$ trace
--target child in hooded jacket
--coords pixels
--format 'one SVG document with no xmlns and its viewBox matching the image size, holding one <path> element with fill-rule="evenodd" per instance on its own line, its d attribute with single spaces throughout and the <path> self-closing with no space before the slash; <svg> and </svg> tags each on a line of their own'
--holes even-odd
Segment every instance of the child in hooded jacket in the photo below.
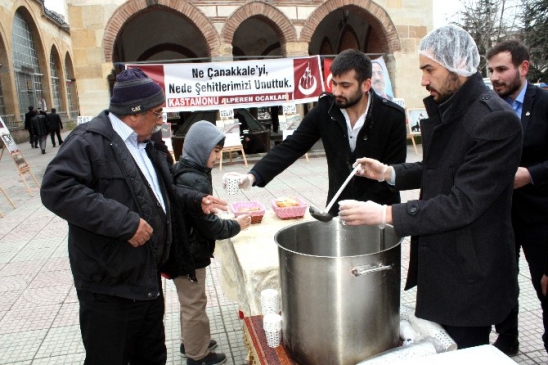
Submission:
<svg viewBox="0 0 548 365">
<path fill-rule="evenodd" d="M 206 275 L 206 267 L 210 265 L 215 246 L 215 240 L 233 237 L 251 224 L 251 217 L 247 215 L 238 217 L 234 219 L 222 219 L 215 214 L 185 215 L 192 255 L 195 264 L 197 281 L 191 281 L 185 275 L 174 278 L 180 305 L 181 340 L 180 351 L 182 356 L 187 358 L 187 365 L 202 364 L 222 364 L 226 362 L 226 356 L 222 353 L 211 352 L 217 345 L 216 341 L 211 339 L 209 319 L 206 313 L 207 298 L 205 289 Z M 174 181 L 176 185 L 184 186 L 208 194 L 213 194 L 211 171 L 215 163 L 219 158 L 224 144 L 225 136 L 215 125 L 207 121 L 200 121 L 191 126 L 185 137 L 182 157 L 174 166 Z"/>
</svg>

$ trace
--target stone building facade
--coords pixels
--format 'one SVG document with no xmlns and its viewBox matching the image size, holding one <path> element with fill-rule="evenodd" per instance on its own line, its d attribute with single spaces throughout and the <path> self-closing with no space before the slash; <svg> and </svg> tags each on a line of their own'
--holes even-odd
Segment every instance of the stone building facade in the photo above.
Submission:
<svg viewBox="0 0 548 365">
<path fill-rule="evenodd" d="M 347 48 L 355 48 L 367 53 L 373 58 L 383 56 L 387 66 L 395 96 L 405 99 L 406 107 L 421 107 L 426 92 L 420 86 L 417 49 L 420 40 L 433 27 L 432 0 L 266 0 L 259 1 L 214 0 L 67 0 L 67 22 L 56 14 L 44 8 L 42 0 L 0 0 L 0 115 L 13 127 L 21 126 L 28 103 L 43 104 L 48 108 L 55 105 L 65 118 L 73 118 L 77 115 L 93 116 L 108 106 L 114 76 L 128 62 L 204 62 L 313 55 L 332 56 Z M 35 66 L 23 65 L 17 60 L 18 48 L 13 42 L 14 33 L 21 32 L 22 19 L 33 42 Z"/>
<path fill-rule="evenodd" d="M 191 0 L 68 0 L 68 15 L 70 22 L 76 76 L 82 115 L 94 115 L 109 104 L 109 86 L 106 81 L 119 71 L 116 66 L 125 62 L 194 61 L 234 60 L 261 57 L 287 57 L 314 54 L 335 54 L 347 48 L 357 48 L 376 57 L 382 55 L 388 67 L 395 95 L 404 98 L 408 107 L 421 107 L 425 91 L 420 86 L 417 49 L 421 39 L 433 27 L 432 0 L 299 0 L 231 1 Z"/>
<path fill-rule="evenodd" d="M 23 127 L 24 116 L 29 106 L 40 107 L 49 110 L 54 106 L 65 121 L 77 116 L 79 107 L 75 81 L 71 36 L 69 27 L 62 16 L 44 8 L 43 2 L 39 0 L 0 0 L 0 115 L 17 141 L 27 137 Z"/>
</svg>

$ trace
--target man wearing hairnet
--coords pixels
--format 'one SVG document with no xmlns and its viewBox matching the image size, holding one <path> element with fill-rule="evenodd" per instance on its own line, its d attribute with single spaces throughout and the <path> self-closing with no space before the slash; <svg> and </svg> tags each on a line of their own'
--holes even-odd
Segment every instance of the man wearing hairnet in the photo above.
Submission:
<svg viewBox="0 0 548 365">
<path fill-rule="evenodd" d="M 421 121 L 424 154 L 422 162 L 398 164 L 388 166 L 369 158 L 358 159 L 362 169 L 356 173 L 367 178 L 390 182 L 399 190 L 421 188 L 420 199 L 385 207 L 373 202 L 344 201 L 340 203 L 340 217 L 343 223 L 351 225 L 379 225 L 392 224 L 398 237 L 411 236 L 411 253 L 406 289 L 417 286 L 416 316 L 441 324 L 461 348 L 488 344 L 491 325 L 502 321 L 517 303 L 517 269 L 510 212 L 514 177 L 519 163 L 522 140 L 521 124 L 510 106 L 485 86 L 478 70 L 479 58 L 477 47 L 469 34 L 458 26 L 448 25 L 430 32 L 419 44 L 419 58 L 422 75 L 421 83 L 431 95 L 423 100 L 429 117 Z"/>
</svg>

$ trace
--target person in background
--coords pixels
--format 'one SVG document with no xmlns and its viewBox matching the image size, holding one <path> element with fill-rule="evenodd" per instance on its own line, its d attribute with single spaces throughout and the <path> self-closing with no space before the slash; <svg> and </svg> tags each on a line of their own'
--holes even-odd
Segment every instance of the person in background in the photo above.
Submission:
<svg viewBox="0 0 548 365">
<path fill-rule="evenodd" d="M 171 167 L 174 163 L 174 160 L 172 155 L 168 148 L 168 147 L 162 137 L 162 131 L 160 130 L 158 131 L 153 133 L 151 137 L 151 141 L 154 142 L 154 147 L 165 155 L 166 160 Z"/>
<path fill-rule="evenodd" d="M 456 342 L 459 349 L 488 344 L 492 325 L 501 322 L 517 303 L 517 271 L 511 217 L 512 193 L 515 173 L 519 164 L 522 134 L 519 120 L 510 107 L 484 84 L 481 74 L 477 70 L 480 58 L 475 42 L 465 30 L 453 24 L 434 29 L 422 39 L 419 45 L 419 59 L 422 76 L 421 84 L 431 95 L 424 100 L 428 118 L 421 121 L 424 156 L 422 162 L 399 164 L 388 166 L 374 159 L 364 158 L 357 161 L 362 167 L 357 174 L 374 180 L 389 181 L 397 190 L 421 189 L 420 199 L 388 206 L 370 202 L 345 201 L 340 203 L 339 217 L 345 225 L 379 225 L 392 224 L 398 237 L 411 236 L 410 261 L 405 290 L 417 286 L 416 317 L 439 323 Z"/>
<path fill-rule="evenodd" d="M 293 134 L 266 154 L 253 168 L 248 174 L 227 174 L 240 176 L 240 188 L 244 189 L 252 185 L 263 187 L 309 150 L 318 140 L 322 140 L 327 160 L 328 168 L 329 187 L 327 201 L 331 199 L 352 170 L 352 165 L 356 158 L 366 156 L 378 159 L 388 164 L 405 162 L 407 150 L 406 138 L 407 132 L 404 110 L 396 104 L 380 97 L 371 90 L 372 65 L 370 59 L 362 52 L 355 50 L 347 50 L 340 53 L 334 60 L 331 67 L 333 94 L 323 94 L 314 108 L 308 112 Z M 400 203 L 400 193 L 387 183 L 354 178 L 344 190 L 338 200 L 347 199 L 371 200 L 384 204 Z M 335 216 L 339 213 L 335 204 L 329 212 Z"/>
<path fill-rule="evenodd" d="M 274 133 L 278 133 L 279 131 L 279 106 L 272 106 L 271 105 L 270 110 L 272 125 L 272 130 Z"/>
<path fill-rule="evenodd" d="M 30 124 L 30 128 L 35 138 L 39 144 L 42 154 L 46 153 L 45 149 L 46 147 L 47 136 L 49 135 L 49 128 L 47 120 L 46 112 L 39 108 L 38 107 L 38 111 L 35 116 L 31 118 Z"/>
<path fill-rule="evenodd" d="M 393 100 L 393 97 L 387 94 L 386 93 L 386 87 L 385 74 L 381 64 L 373 60 L 372 63 L 372 88 L 375 92 L 375 93 L 381 97 L 389 100 Z"/>
<path fill-rule="evenodd" d="M 264 152 L 266 148 L 264 144 L 254 135 L 250 133 L 249 127 L 245 117 L 238 109 L 234 109 L 234 116 L 240 124 L 240 134 L 242 138 L 242 143 L 246 154 L 254 154 Z"/>
<path fill-rule="evenodd" d="M 33 134 L 31 126 L 31 120 L 37 113 L 34 107 L 35 106 L 29 106 L 28 108 L 29 112 L 25 113 L 24 126 L 25 130 L 27 130 L 29 134 L 29 141 L 31 145 L 32 148 L 38 148 L 38 142 L 36 136 Z"/>
<path fill-rule="evenodd" d="M 109 108 L 90 121 L 75 128 L 67 138 L 45 171 L 40 193 L 43 205 L 69 223 L 68 253 L 79 305 L 80 330 L 86 353 L 85 365 L 162 365 L 166 363 L 167 355 L 164 326 L 164 303 L 161 278 L 161 272 L 169 276 L 176 276 L 185 271 L 195 281 L 194 263 L 190 254 L 183 213 L 198 214 L 214 212 L 218 209 L 226 210 L 226 203 L 209 195 L 173 185 L 171 171 L 165 159 L 149 142 L 150 137 L 162 124 L 162 112 L 165 99 L 162 88 L 138 68 L 123 70 L 117 75 Z"/>
<path fill-rule="evenodd" d="M 56 108 L 52 108 L 51 111 L 47 116 L 48 127 L 49 127 L 52 144 L 53 147 L 56 147 L 55 138 L 55 134 L 57 137 L 57 141 L 60 146 L 63 142 L 60 131 L 63 127 L 62 121 L 60 117 L 56 112 Z"/>
<path fill-rule="evenodd" d="M 545 348 L 548 352 L 548 196 L 548 92 L 528 82 L 527 77 L 530 65 L 528 49 L 517 40 L 510 40 L 497 44 L 487 52 L 489 75 L 495 92 L 512 107 L 521 121 L 523 132 L 523 145 L 520 162 L 514 178 L 514 187 L 512 203 L 512 222 L 516 243 L 516 260 L 519 260 L 520 247 L 522 248 L 529 267 L 532 282 L 541 304 L 544 333 L 542 337 Z M 519 352 L 518 329 L 518 305 L 516 305 L 505 320 L 495 326 L 499 336 L 493 345 L 508 355 L 515 355 Z"/>
<path fill-rule="evenodd" d="M 197 281 L 190 281 L 185 275 L 174 278 L 174 283 L 177 289 L 180 305 L 181 340 L 180 351 L 183 356 L 187 358 L 187 365 L 207 365 L 222 364 L 226 362 L 226 354 L 211 352 L 217 345 L 216 341 L 211 339 L 209 319 L 206 312 L 207 299 L 206 290 L 206 269 L 211 263 L 215 246 L 215 240 L 233 237 L 251 224 L 251 217 L 247 215 L 242 215 L 234 219 L 223 219 L 214 214 L 203 214 L 199 215 L 185 215 L 192 254 L 195 264 Z M 219 159 L 224 143 L 225 136 L 211 123 L 207 121 L 199 121 L 191 126 L 185 138 L 182 158 L 174 165 L 174 181 L 176 185 L 186 187 L 209 195 L 213 194 L 211 171 L 215 163 Z"/>
</svg>

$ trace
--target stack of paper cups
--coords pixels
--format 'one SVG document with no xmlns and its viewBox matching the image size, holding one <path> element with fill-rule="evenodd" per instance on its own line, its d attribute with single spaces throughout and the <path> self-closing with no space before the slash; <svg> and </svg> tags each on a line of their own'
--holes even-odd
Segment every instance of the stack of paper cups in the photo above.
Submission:
<svg viewBox="0 0 548 365">
<path fill-rule="evenodd" d="M 282 317 L 278 314 L 270 313 L 263 316 L 263 328 L 264 328 L 268 346 L 272 348 L 279 347 L 281 340 L 281 329 Z"/>
<path fill-rule="evenodd" d="M 266 289 L 261 292 L 261 306 L 262 314 L 265 315 L 272 313 L 277 314 L 280 312 L 279 305 L 279 298 L 278 291 L 274 289 Z"/>
</svg>

